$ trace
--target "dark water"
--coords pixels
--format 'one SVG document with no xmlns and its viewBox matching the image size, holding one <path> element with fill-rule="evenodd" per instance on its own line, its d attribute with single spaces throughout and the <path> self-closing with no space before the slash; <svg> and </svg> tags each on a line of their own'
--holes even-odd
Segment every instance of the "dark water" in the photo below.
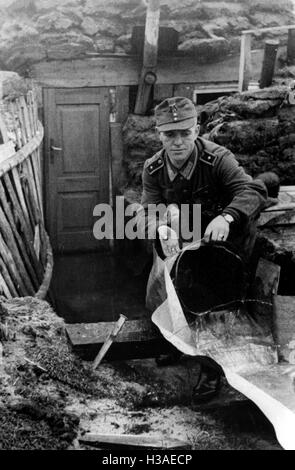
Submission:
<svg viewBox="0 0 295 470">
<path fill-rule="evenodd" d="M 52 287 L 57 313 L 64 318 L 67 323 L 89 323 L 103 321 L 116 321 L 121 313 L 132 319 L 142 318 L 150 315 L 145 308 L 145 291 L 147 279 L 147 273 L 136 275 L 126 266 L 123 260 L 109 253 L 88 253 L 61 255 L 56 255 L 53 274 Z"/>
<path fill-rule="evenodd" d="M 187 311 L 198 313 L 244 298 L 246 281 L 244 266 L 240 258 L 231 251 L 222 246 L 208 245 L 203 245 L 199 249 L 184 253 L 175 267 L 175 284 L 179 298 Z"/>
</svg>

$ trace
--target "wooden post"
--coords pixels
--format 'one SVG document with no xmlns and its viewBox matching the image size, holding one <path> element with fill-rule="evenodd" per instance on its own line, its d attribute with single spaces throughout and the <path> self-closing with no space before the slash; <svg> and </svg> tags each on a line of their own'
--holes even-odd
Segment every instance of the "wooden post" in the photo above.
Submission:
<svg viewBox="0 0 295 470">
<path fill-rule="evenodd" d="M 248 88 L 251 77 L 251 51 L 252 33 L 243 33 L 241 39 L 240 65 L 239 74 L 239 91 L 241 92 L 247 90 Z"/>
<path fill-rule="evenodd" d="M 295 28 L 292 28 L 288 30 L 288 34 L 287 53 L 287 61 L 289 65 L 294 65 L 295 63 Z"/>
<path fill-rule="evenodd" d="M 136 102 L 135 109 L 135 114 L 145 114 L 147 107 L 152 87 L 157 80 L 156 71 L 158 52 L 159 25 L 160 13 L 160 0 L 149 0 L 146 18 L 144 50 L 143 59 L 143 66 L 140 78 Z"/>
<path fill-rule="evenodd" d="M 275 67 L 276 56 L 278 51 L 279 43 L 277 40 L 266 40 L 265 43 L 264 57 L 263 62 L 260 81 L 259 84 L 260 88 L 264 88 L 270 86 L 272 83 Z"/>
</svg>

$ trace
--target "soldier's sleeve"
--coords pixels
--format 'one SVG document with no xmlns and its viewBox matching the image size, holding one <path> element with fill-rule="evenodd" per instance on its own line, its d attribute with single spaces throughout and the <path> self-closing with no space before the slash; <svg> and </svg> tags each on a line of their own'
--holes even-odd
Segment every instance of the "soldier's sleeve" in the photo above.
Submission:
<svg viewBox="0 0 295 470">
<path fill-rule="evenodd" d="M 224 212 L 232 215 L 237 222 L 244 220 L 246 222 L 250 222 L 255 220 L 266 206 L 267 194 L 267 190 L 262 181 L 252 179 L 239 164 L 234 156 L 229 150 L 222 148 L 220 156 L 217 160 L 215 167 L 216 175 L 218 182 L 222 184 L 222 189 L 226 192 L 227 198 L 231 201 L 225 209 L 224 207 Z"/>
<path fill-rule="evenodd" d="M 166 225 L 166 222 L 164 218 L 164 214 L 166 210 L 166 206 L 163 203 L 161 189 L 159 185 L 157 175 L 155 174 L 150 174 L 148 170 L 148 162 L 146 162 L 144 166 L 142 177 L 143 189 L 141 200 L 141 205 L 137 212 L 137 224 L 142 238 L 148 237 L 154 239 L 156 238 L 156 234 L 157 228 L 161 225 Z"/>
</svg>

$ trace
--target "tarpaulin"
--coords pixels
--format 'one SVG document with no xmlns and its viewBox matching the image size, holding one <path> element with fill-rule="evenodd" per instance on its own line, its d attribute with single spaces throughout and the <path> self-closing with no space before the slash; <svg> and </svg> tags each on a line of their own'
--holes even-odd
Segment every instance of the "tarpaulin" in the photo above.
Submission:
<svg viewBox="0 0 295 470">
<path fill-rule="evenodd" d="M 246 302 L 231 303 L 231 307 L 212 309 L 193 315 L 186 311 L 174 285 L 175 263 L 186 253 L 194 257 L 194 250 L 198 250 L 202 247 L 202 243 L 196 242 L 183 249 L 181 254 L 162 260 L 154 251 L 154 263 L 150 276 L 147 291 L 147 306 L 153 310 L 152 320 L 165 338 L 183 353 L 192 356 L 205 356 L 214 359 L 223 369 L 228 382 L 235 388 L 257 404 L 274 426 L 280 444 L 286 449 L 295 450 L 295 394 L 292 382 L 288 376 L 284 374 L 285 370 L 289 365 L 279 364 L 277 350 L 271 331 L 271 317 L 268 322 L 264 317 L 254 316 L 249 311 Z M 190 288 L 197 294 L 201 291 L 196 288 L 196 284 L 192 284 Z M 211 287 L 213 293 L 215 279 Z M 229 262 L 227 269 L 232 269 Z M 197 306 L 197 297 L 195 301 Z"/>
</svg>

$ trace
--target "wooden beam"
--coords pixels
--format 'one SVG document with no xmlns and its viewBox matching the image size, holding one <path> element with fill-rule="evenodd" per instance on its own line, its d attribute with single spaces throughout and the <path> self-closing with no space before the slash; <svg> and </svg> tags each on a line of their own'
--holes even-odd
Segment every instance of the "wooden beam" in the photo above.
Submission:
<svg viewBox="0 0 295 470">
<path fill-rule="evenodd" d="M 158 55 L 158 46 L 159 30 L 160 8 L 160 0 L 149 0 L 148 3 L 145 31 L 145 35 L 144 54 L 143 63 L 145 67 L 156 67 L 157 63 Z"/>
<path fill-rule="evenodd" d="M 126 86 L 138 85 L 138 79 L 142 65 L 138 57 L 130 56 L 118 56 L 89 58 L 64 61 L 41 62 L 31 66 L 31 76 L 44 88 L 62 88 Z M 185 56 L 159 57 L 157 68 L 157 85 L 178 84 L 193 83 L 204 86 L 208 84 L 237 84 L 239 79 L 239 65 L 240 55 L 235 55 L 215 63 L 205 64 L 198 64 L 195 57 Z M 257 50 L 251 52 L 252 62 L 252 78 L 259 80 L 264 50 Z"/>
<path fill-rule="evenodd" d="M 95 345 L 103 344 L 106 338 L 111 332 L 117 322 L 100 322 L 96 323 L 90 323 L 66 324 L 66 330 L 72 345 L 75 346 L 96 344 Z M 156 338 L 160 336 L 157 329 L 150 320 L 144 319 L 139 320 L 131 320 L 127 321 L 124 328 L 114 341 L 123 343 L 128 342 L 137 342 Z"/>
<path fill-rule="evenodd" d="M 292 25 L 287 25 L 272 27 L 259 28 L 250 30 L 246 30 L 242 31 L 242 34 L 251 34 L 269 32 L 283 30 L 288 30 L 294 28 L 295 28 L 295 24 L 290 24 Z"/>
<path fill-rule="evenodd" d="M 78 439 L 82 443 L 100 447 L 118 447 L 124 449 L 136 448 L 161 449 L 188 449 L 192 446 L 187 442 L 172 438 L 162 436 L 156 437 L 145 435 L 134 435 L 122 434 L 124 435 L 117 434 L 113 435 L 107 434 L 99 434 L 87 433 Z"/>
<path fill-rule="evenodd" d="M 282 202 L 282 203 L 280 202 L 277 204 L 266 209 L 265 208 L 265 212 L 285 211 L 294 210 L 295 208 L 295 201 L 291 202 L 287 202 L 287 203 Z"/>
<path fill-rule="evenodd" d="M 159 354 L 172 351 L 171 346 L 163 338 L 150 319 L 143 318 L 139 320 L 129 320 L 125 323 L 124 328 L 117 337 L 108 353 L 108 360 L 121 359 L 129 359 L 147 357 L 155 357 Z M 98 349 L 102 346 L 106 338 L 113 329 L 116 322 L 98 322 L 100 323 L 76 324 L 66 324 L 66 330 L 70 343 L 75 351 L 82 357 L 87 360 L 93 360 L 97 354 Z"/>
<path fill-rule="evenodd" d="M 258 227 L 268 227 L 290 225 L 295 225 L 295 204 L 294 206 L 294 210 L 282 211 L 274 211 L 262 212 L 259 218 L 258 223 Z"/>
<path fill-rule="evenodd" d="M 252 66 L 251 47 L 252 37 L 251 33 L 247 33 L 242 35 L 241 40 L 240 62 L 239 75 L 239 91 L 241 92 L 247 90 L 251 79 L 252 71 Z"/>
<path fill-rule="evenodd" d="M 160 13 L 160 0 L 149 0 L 148 5 L 146 18 L 143 66 L 141 73 L 138 90 L 135 108 L 135 114 L 146 114 L 148 103 L 153 85 L 154 85 L 157 80 L 156 69 L 157 65 L 158 51 L 159 27 Z"/>
</svg>

